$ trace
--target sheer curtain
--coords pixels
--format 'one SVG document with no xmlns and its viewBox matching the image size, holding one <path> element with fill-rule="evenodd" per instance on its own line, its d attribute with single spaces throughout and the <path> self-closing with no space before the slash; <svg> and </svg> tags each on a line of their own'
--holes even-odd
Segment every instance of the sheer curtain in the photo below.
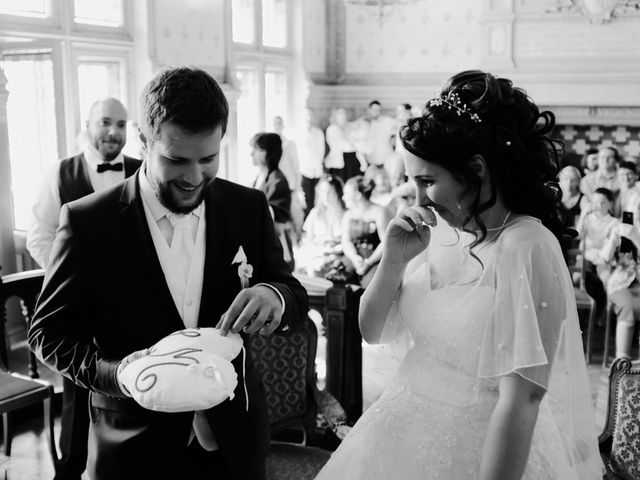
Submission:
<svg viewBox="0 0 640 480">
<path fill-rule="evenodd" d="M 15 230 L 25 230 L 36 190 L 41 181 L 44 170 L 58 159 L 58 152 L 52 55 L 50 51 L 3 54 L 1 64 L 8 81 L 7 88 L 9 92 L 7 110 L 7 118 L 12 178 L 12 189 L 14 208 Z"/>
</svg>

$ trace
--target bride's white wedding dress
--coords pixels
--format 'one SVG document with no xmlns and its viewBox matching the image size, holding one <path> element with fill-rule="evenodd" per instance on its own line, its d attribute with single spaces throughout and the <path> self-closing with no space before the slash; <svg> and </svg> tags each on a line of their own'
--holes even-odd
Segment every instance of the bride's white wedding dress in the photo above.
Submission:
<svg viewBox="0 0 640 480">
<path fill-rule="evenodd" d="M 524 477 L 528 480 L 594 480 L 602 477 L 593 415 L 572 286 L 558 245 L 552 234 L 532 217 L 522 217 L 510 223 L 493 242 L 474 250 L 485 267 L 467 253 L 471 236 L 462 233 L 459 240 L 450 227 L 436 227 L 429 249 L 409 264 L 397 301 L 388 316 L 385 335 L 397 342 L 408 334 L 411 345 L 391 385 L 360 419 L 317 478 L 323 480 L 350 479 L 421 479 L 466 480 L 478 478 L 482 450 L 490 418 L 498 397 L 498 382 L 501 375 L 515 372 L 549 390 L 541 402 Z"/>
</svg>

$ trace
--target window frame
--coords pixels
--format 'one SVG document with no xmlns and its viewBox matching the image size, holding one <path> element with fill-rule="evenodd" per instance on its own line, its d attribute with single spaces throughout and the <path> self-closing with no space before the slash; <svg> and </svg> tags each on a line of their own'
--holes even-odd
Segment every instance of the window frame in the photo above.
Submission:
<svg viewBox="0 0 640 480">
<path fill-rule="evenodd" d="M 71 47 L 71 58 L 70 62 L 73 73 L 69 78 L 70 87 L 76 94 L 72 96 L 71 101 L 73 123 L 76 132 L 85 128 L 82 124 L 82 113 L 80 109 L 79 86 L 78 68 L 82 61 L 116 61 L 120 67 L 119 80 L 124 89 L 125 97 L 120 99 L 127 109 L 129 118 L 134 118 L 136 111 L 135 98 L 133 94 L 134 88 L 132 74 L 133 68 L 132 51 L 126 48 L 120 48 L 113 46 L 101 46 L 93 44 L 83 43 L 74 43 Z M 75 141 L 75 134 L 74 137 L 67 140 L 69 141 Z"/>
<path fill-rule="evenodd" d="M 262 12 L 262 0 L 253 0 L 254 10 L 254 42 L 250 44 L 248 43 L 237 42 L 233 40 L 233 27 L 231 24 L 231 41 L 234 50 L 238 53 L 268 54 L 275 55 L 284 55 L 293 56 L 293 9 L 292 0 L 286 0 L 287 19 L 286 24 L 287 33 L 286 38 L 286 47 L 281 47 L 265 46 L 263 43 Z M 231 6 L 234 2 L 231 0 Z"/>
<path fill-rule="evenodd" d="M 32 32 L 45 33 L 62 32 L 62 21 L 64 5 L 67 0 L 58 1 L 52 0 L 47 0 L 48 14 L 44 17 L 36 17 L 5 13 L 0 13 L 0 30 L 10 35 L 12 31 L 26 29 Z"/>
<path fill-rule="evenodd" d="M 133 9 L 132 2 L 127 0 L 123 0 L 122 19 L 122 26 L 113 27 L 75 22 L 75 4 L 74 0 L 70 0 L 70 8 L 68 20 L 70 23 L 70 32 L 75 35 L 84 36 L 98 36 L 115 40 L 132 41 L 131 31 L 132 25 Z"/>
<path fill-rule="evenodd" d="M 85 128 L 81 123 L 78 83 L 78 67 L 82 59 L 97 59 L 116 60 L 122 67 L 120 78 L 126 97 L 121 99 L 127 107 L 130 119 L 136 116 L 136 105 L 134 93 L 135 83 L 133 64 L 134 47 L 131 35 L 133 9 L 132 2 L 123 0 L 123 25 L 119 27 L 110 27 L 76 23 L 74 15 L 74 0 L 48 0 L 51 14 L 45 18 L 38 18 L 8 14 L 0 14 L 0 30 L 4 33 L 0 37 L 0 54 L 47 50 L 51 52 L 53 64 L 54 100 L 57 127 L 56 135 L 58 147 L 58 158 L 64 158 L 76 151 L 76 135 Z M 25 231 L 14 229 L 14 241 L 18 248 Z M 11 189 L 11 179 L 0 180 L 0 187 Z M 11 211 L 13 218 L 1 220 L 6 225 L 14 225 L 15 211 Z M 17 248 L 16 254 L 25 257 L 25 252 Z"/>
<path fill-rule="evenodd" d="M 287 79 L 287 104 L 286 111 L 281 113 L 287 123 L 293 123 L 293 119 L 295 95 L 295 78 L 294 74 L 295 64 L 293 38 L 294 40 L 294 10 L 292 0 L 286 0 L 287 16 L 287 47 L 271 47 L 262 45 L 262 0 L 253 0 L 254 10 L 254 44 L 247 44 L 233 41 L 233 35 L 232 28 L 230 28 L 230 45 L 233 52 L 233 59 L 230 71 L 234 83 L 238 84 L 236 74 L 239 69 L 248 68 L 256 70 L 258 82 L 258 131 L 271 131 L 270 119 L 266 119 L 266 99 L 265 76 L 271 66 L 275 70 L 284 71 Z M 233 180 L 245 183 L 248 176 L 242 173 L 242 168 L 247 159 L 240 158 L 240 144 L 248 140 L 239 138 L 239 129 L 237 129 L 236 142 L 236 151 L 238 155 L 237 166 L 233 169 L 229 169 L 229 173 L 234 176 Z M 230 10 L 230 15 L 234 15 L 232 10 L 233 2 L 229 0 Z M 229 17 L 230 22 L 232 26 L 232 17 Z"/>
</svg>

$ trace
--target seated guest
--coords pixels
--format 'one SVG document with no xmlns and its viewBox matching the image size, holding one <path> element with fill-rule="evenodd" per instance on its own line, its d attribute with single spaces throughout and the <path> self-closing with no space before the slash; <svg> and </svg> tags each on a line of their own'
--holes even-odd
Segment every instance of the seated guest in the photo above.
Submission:
<svg viewBox="0 0 640 480">
<path fill-rule="evenodd" d="M 577 220 L 580 216 L 581 210 L 586 203 L 585 195 L 579 190 L 581 177 L 580 171 L 576 167 L 570 166 L 566 166 L 559 172 L 559 184 L 562 191 L 562 203 L 567 215 L 567 226 L 571 227 L 575 226 Z"/>
<path fill-rule="evenodd" d="M 626 357 L 631 358 L 631 347 L 635 325 L 640 317 L 640 283 L 638 279 L 639 270 L 637 255 L 640 244 L 640 202 L 633 207 L 634 221 L 632 225 L 620 224 L 616 227 L 612 231 L 604 251 L 607 259 L 612 259 L 615 265 L 607 284 L 607 293 L 616 314 L 616 358 Z M 621 249 L 622 237 L 631 241 L 625 244 L 627 248 Z"/>
<path fill-rule="evenodd" d="M 640 185 L 637 184 L 637 177 L 636 166 L 633 162 L 625 161 L 621 161 L 618 167 L 618 180 L 620 187 L 619 193 L 615 199 L 613 205 L 613 215 L 619 218 L 622 216 L 622 212 L 632 212 L 635 206 L 640 200 Z"/>
<path fill-rule="evenodd" d="M 392 194 L 392 186 L 389 175 L 386 169 L 382 166 L 371 165 L 367 169 L 365 176 L 372 179 L 375 185 L 371 197 L 371 201 L 380 205 L 386 208 L 389 206 L 393 199 Z"/>
<path fill-rule="evenodd" d="M 598 166 L 598 149 L 593 147 L 589 147 L 581 159 L 580 167 L 582 170 L 582 175 L 586 175 L 597 170 Z"/>
<path fill-rule="evenodd" d="M 262 132 L 255 135 L 251 141 L 251 154 L 253 163 L 259 170 L 258 176 L 254 182 L 253 187 L 261 190 L 265 193 L 274 222 L 276 231 L 282 244 L 285 261 L 293 268 L 294 263 L 292 247 L 293 243 L 293 228 L 291 222 L 291 191 L 286 178 L 278 167 L 282 154 L 282 144 L 280 136 L 275 133 L 266 133 Z"/>
<path fill-rule="evenodd" d="M 589 210 L 584 210 L 578 221 L 577 229 L 582 242 L 585 254 L 585 287 L 588 294 L 596 301 L 597 315 L 603 314 L 606 303 L 606 295 L 604 287 L 607 283 L 610 271 L 610 267 L 607 256 L 603 251 L 612 229 L 621 222 L 610 214 L 611 203 L 613 197 L 611 191 L 605 188 L 598 188 L 594 193 Z"/>
<path fill-rule="evenodd" d="M 343 218 L 342 227 L 342 243 L 344 254 L 353 266 L 362 286 L 368 285 L 382 256 L 383 248 L 382 242 L 386 228 L 391 218 L 388 209 L 372 202 L 371 197 L 375 186 L 373 180 L 362 176 L 356 176 L 346 182 L 343 197 L 347 210 Z"/>
<path fill-rule="evenodd" d="M 296 262 L 299 267 L 303 267 L 307 275 L 323 277 L 331 269 L 332 265 L 342 254 L 341 238 L 342 232 L 342 224 L 345 208 L 342 198 L 343 192 L 343 184 L 341 178 L 334 176 L 324 176 L 319 181 L 316 187 L 315 198 L 315 206 L 310 212 L 303 226 L 304 232 L 300 248 L 296 253 Z"/>
<path fill-rule="evenodd" d="M 598 166 L 597 170 L 587 174 L 582 178 L 580 188 L 590 203 L 592 196 L 597 188 L 605 188 L 611 191 L 615 198 L 620 188 L 616 174 L 617 168 L 619 161 L 619 155 L 616 149 L 610 146 L 599 147 L 598 154 Z"/>
</svg>

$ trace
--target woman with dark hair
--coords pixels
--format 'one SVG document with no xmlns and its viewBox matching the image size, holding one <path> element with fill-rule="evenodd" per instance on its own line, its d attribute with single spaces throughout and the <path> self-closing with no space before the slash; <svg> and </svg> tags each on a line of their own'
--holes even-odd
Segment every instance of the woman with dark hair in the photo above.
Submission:
<svg viewBox="0 0 640 480">
<path fill-rule="evenodd" d="M 598 149 L 594 147 L 589 147 L 583 155 L 580 163 L 580 167 L 582 170 L 582 175 L 586 175 L 597 170 L 598 166 Z"/>
<path fill-rule="evenodd" d="M 280 238 L 283 248 L 284 258 L 293 270 L 294 262 L 292 247 L 293 229 L 291 222 L 291 191 L 285 176 L 278 167 L 282 154 L 282 142 L 280 136 L 275 133 L 263 133 L 255 134 L 250 143 L 252 149 L 251 154 L 253 163 L 258 169 L 258 175 L 252 187 L 262 190 L 266 195 L 275 225 L 276 232 Z"/>
<path fill-rule="evenodd" d="M 321 472 L 319 479 L 475 479 L 596 480 L 603 476 L 572 283 L 560 248 L 567 235 L 559 209 L 560 191 L 555 179 L 558 172 L 558 144 L 547 137 L 555 124 L 552 112 L 541 112 L 524 92 L 509 81 L 478 71 L 465 71 L 451 78 L 437 97 L 428 101 L 421 117 L 410 120 L 401 133 L 408 175 L 416 182 L 417 206 L 404 208 L 387 227 L 382 258 L 375 276 L 362 297 L 359 320 L 363 338 L 370 343 L 403 343 L 407 351 L 390 386 L 361 418 Z"/>
<path fill-rule="evenodd" d="M 373 179 L 359 175 L 349 179 L 345 185 L 343 199 L 347 209 L 342 221 L 342 244 L 344 255 L 348 261 L 352 264 L 360 284 L 365 287 L 368 285 L 382 256 L 383 246 L 383 234 L 390 220 L 389 210 L 378 204 L 372 202 L 371 198 L 375 185 Z"/>
</svg>

